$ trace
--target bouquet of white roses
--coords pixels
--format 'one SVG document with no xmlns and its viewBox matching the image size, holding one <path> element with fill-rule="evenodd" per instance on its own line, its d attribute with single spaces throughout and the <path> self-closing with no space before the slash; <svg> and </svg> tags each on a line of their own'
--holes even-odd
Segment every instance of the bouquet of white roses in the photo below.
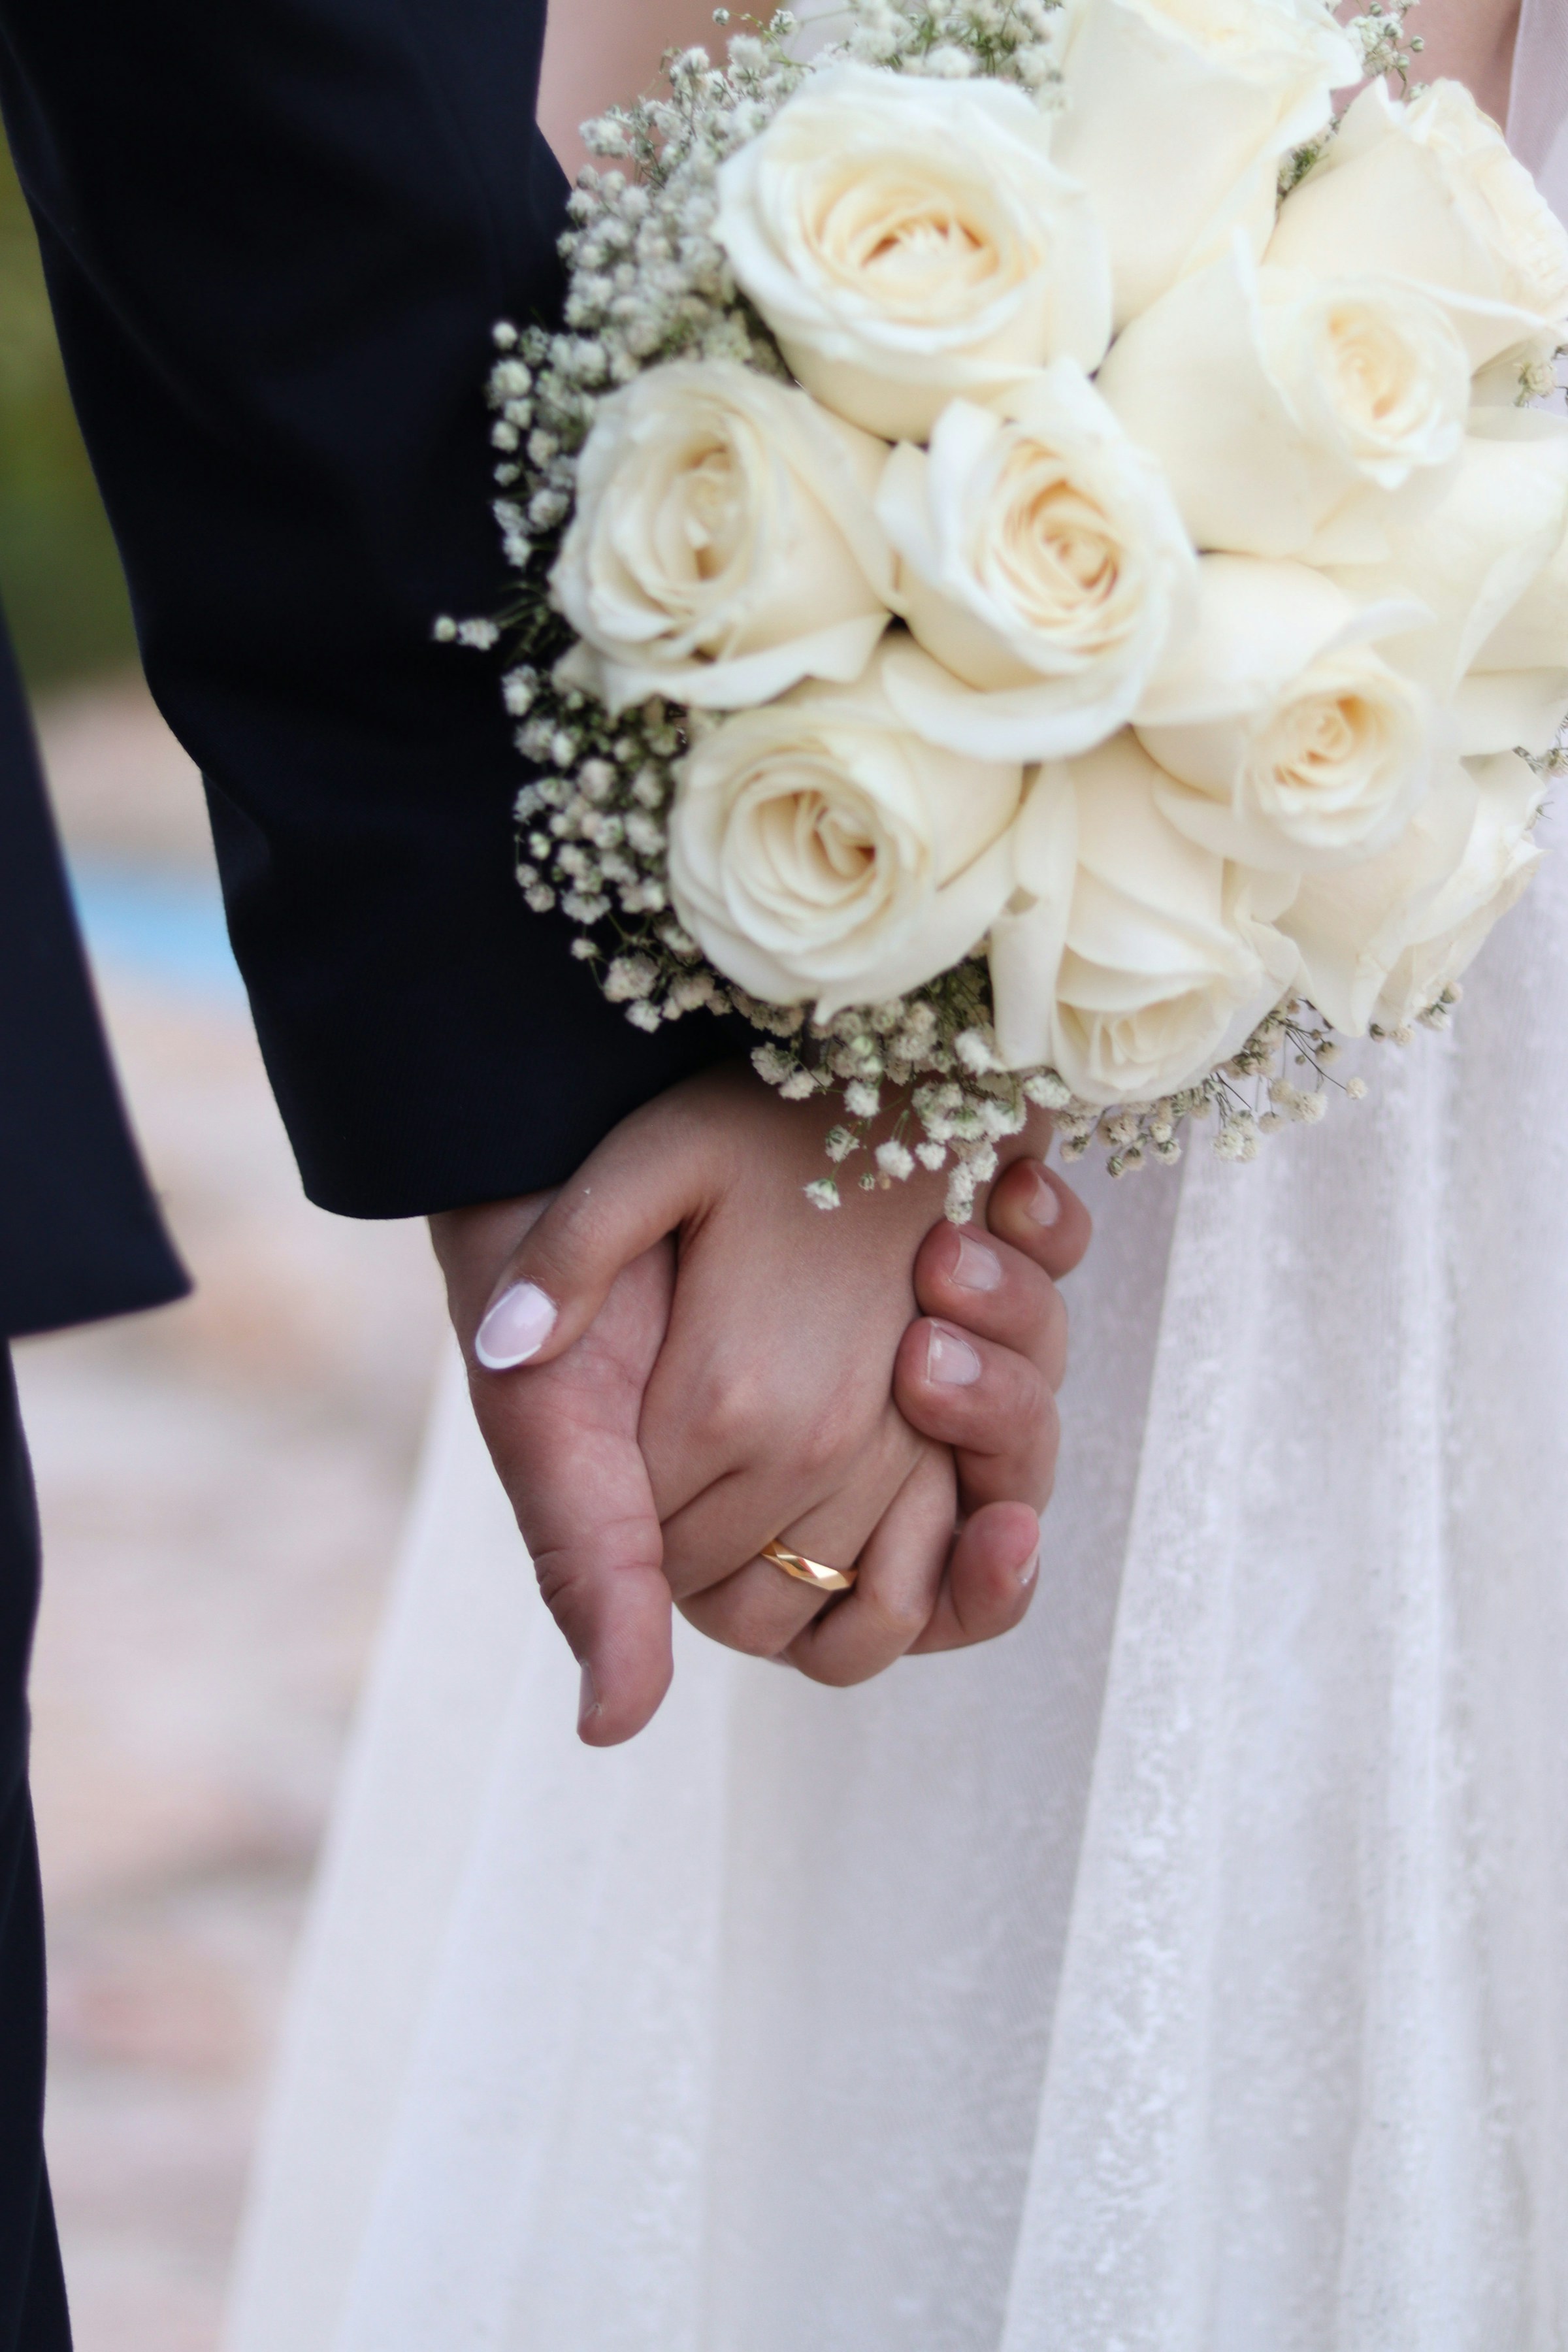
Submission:
<svg viewBox="0 0 1568 2352">
<path fill-rule="evenodd" d="M 592 125 L 590 147 L 619 168 L 586 175 L 573 199 L 564 329 L 499 331 L 491 393 L 505 549 L 522 579 L 505 692 L 537 779 L 520 793 L 520 879 L 534 908 L 563 908 L 610 995 L 646 1028 L 700 1007 L 742 1013 L 763 1034 L 755 1066 L 788 1097 L 842 1089 L 833 1159 L 868 1152 L 866 1186 L 946 1164 L 958 1218 L 1034 1101 L 1055 1109 L 1069 1158 L 1100 1132 L 1118 1170 L 1176 1155 L 1184 1118 L 1217 1114 L 1217 1149 L 1248 1159 L 1263 1129 L 1321 1113 L 1335 1039 L 1445 1022 L 1462 971 L 1537 863 L 1531 835 L 1568 700 L 1568 422 L 1542 412 L 1568 314 L 1568 236 L 1465 90 L 1447 82 L 1400 103 L 1375 79 L 1335 122 L 1332 92 L 1403 61 L 1400 0 L 1342 30 L 1315 0 L 853 0 L 844 42 L 806 64 L 792 54 L 790 17 L 733 37 L 723 70 L 698 50 L 668 61 L 670 94 Z M 440 631 L 492 643 L 491 624 Z"/>
</svg>

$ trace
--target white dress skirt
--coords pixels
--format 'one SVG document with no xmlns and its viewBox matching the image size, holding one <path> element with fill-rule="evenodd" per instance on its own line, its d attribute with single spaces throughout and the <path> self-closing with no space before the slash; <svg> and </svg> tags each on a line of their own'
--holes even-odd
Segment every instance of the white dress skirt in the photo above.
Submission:
<svg viewBox="0 0 1568 2352">
<path fill-rule="evenodd" d="M 834 1694 L 679 1632 L 676 1688 L 647 1736 L 606 1754 L 574 1740 L 575 1670 L 543 1609 L 452 1370 L 437 1412 L 408 1544 L 352 1754 L 307 1937 L 237 2279 L 230 2352 L 1563 2352 L 1568 2344 L 1568 826 L 1474 976 L 1452 1036 L 1364 1051 L 1373 1097 L 1232 1168 L 1206 1151 L 1119 1187 L 1087 1173 L 1099 1238 L 1070 1288 L 1075 1339 L 1061 1477 L 1032 1615 L 1010 1641 Z M 1568 8 L 1527 0 L 1512 129 L 1521 152 L 1568 198 Z"/>
</svg>

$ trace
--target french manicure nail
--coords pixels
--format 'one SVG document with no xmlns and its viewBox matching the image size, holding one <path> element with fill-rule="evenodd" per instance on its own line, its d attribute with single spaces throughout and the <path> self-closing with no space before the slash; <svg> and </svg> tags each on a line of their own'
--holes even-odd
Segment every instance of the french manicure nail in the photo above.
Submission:
<svg viewBox="0 0 1568 2352">
<path fill-rule="evenodd" d="M 958 1332 L 940 1324 L 933 1324 L 929 1334 L 927 1376 L 932 1383 L 959 1386 L 973 1385 L 982 1378 L 983 1365 L 978 1353 Z"/>
<path fill-rule="evenodd" d="M 483 1367 L 495 1372 L 512 1369 L 530 1360 L 548 1339 L 557 1321 L 557 1308 L 542 1289 L 530 1281 L 513 1284 L 489 1310 L 479 1329 L 474 1342 L 476 1357 Z"/>
<path fill-rule="evenodd" d="M 1060 1219 L 1062 1204 L 1058 1192 L 1043 1173 L 1036 1172 L 1032 1194 L 1025 1205 L 1026 1213 L 1034 1223 L 1042 1227 L 1054 1226 Z"/>
<path fill-rule="evenodd" d="M 1002 1284 L 1003 1265 L 994 1250 L 968 1234 L 961 1233 L 952 1279 L 958 1286 L 973 1292 L 993 1292 Z"/>
<path fill-rule="evenodd" d="M 580 1731 L 600 1714 L 601 1707 L 589 1665 L 585 1662 L 581 1668 L 580 1698 L 578 1726 Z"/>
</svg>

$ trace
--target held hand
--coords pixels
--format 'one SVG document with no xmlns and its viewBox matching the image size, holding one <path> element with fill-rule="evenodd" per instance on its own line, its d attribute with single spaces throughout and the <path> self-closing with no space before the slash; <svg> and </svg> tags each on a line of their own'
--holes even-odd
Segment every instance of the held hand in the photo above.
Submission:
<svg viewBox="0 0 1568 2352">
<path fill-rule="evenodd" d="M 818 1173 L 832 1108 L 784 1104 L 742 1068 L 698 1081 L 689 1108 L 712 1124 L 729 1167 L 701 1153 L 682 1226 L 679 1281 L 668 1338 L 649 1384 L 639 1431 L 665 1534 L 665 1573 L 687 1616 L 713 1637 L 760 1654 L 784 1655 L 816 1678 L 844 1684 L 875 1675 L 921 1639 L 939 1608 L 948 1634 L 986 1639 L 1021 1617 L 1056 1455 L 1054 1396 L 1065 1352 L 1065 1317 L 1053 1285 L 1018 1252 L 990 1249 L 975 1235 L 961 1255 L 956 1232 L 940 1223 L 943 1183 L 930 1177 L 871 1196 L 846 1184 L 844 1207 L 825 1216 L 804 1201 L 803 1186 Z M 1037 1251 L 1064 1272 L 1087 1243 L 1087 1218 L 1064 1186 L 1036 1178 L 1058 1221 L 1032 1227 Z M 820 1596 L 757 1556 L 773 1538 L 814 1560 L 859 1572 L 854 1591 L 825 1612 Z M 523 1263 L 542 1267 L 565 1195 L 523 1252 Z M 917 1251 L 935 1223 L 920 1294 L 913 1280 Z M 959 1482 L 945 1441 L 971 1438 Z M 917 1306 L 943 1319 L 904 1334 Z M 585 1269 L 565 1265 L 563 1287 L 584 1280 Z M 989 1347 L 989 1309 L 1006 1344 Z M 580 1181 L 598 1186 L 592 1160 Z"/>
<path fill-rule="evenodd" d="M 691 1617 L 721 1640 L 795 1659 L 826 1680 L 857 1680 L 910 1648 L 932 1648 L 1004 1632 L 1021 1613 L 1056 1449 L 1050 1389 L 1060 1376 L 1063 1318 L 1047 1275 L 1068 1271 L 1087 1246 L 1088 1219 L 1066 1186 L 1023 1165 L 997 1184 L 991 1217 L 1001 1248 L 939 1225 L 919 1259 L 920 1304 L 949 1329 L 921 1323 L 899 1347 L 915 1299 L 910 1273 L 921 1235 L 938 1215 L 940 1188 L 863 1199 L 826 1218 L 805 1202 L 799 1187 L 818 1171 L 824 1118 L 779 1102 L 742 1069 L 692 1082 L 626 1121 L 541 1217 L 539 1202 L 501 1204 L 434 1221 L 482 1428 L 539 1560 L 542 1581 L 592 1689 L 584 1736 L 601 1745 L 632 1735 L 654 1712 L 668 1678 L 668 1589 L 647 1572 L 660 1556 L 656 1517 L 667 1517 L 664 1566 Z M 820 1599 L 753 1555 L 772 1537 L 861 1570 L 858 1592 L 816 1624 Z M 663 1356 L 668 1256 L 646 1245 L 668 1228 L 681 1233 L 680 1279 Z M 956 1547 L 950 1436 L 959 1444 L 967 1522 Z M 629 1350 L 627 1278 L 616 1269 L 632 1260 L 642 1324 Z M 640 1421 L 649 1475 L 636 1444 L 640 1383 L 658 1358 Z M 889 1402 L 889 1375 L 896 1352 L 901 1419 Z M 510 1353 L 527 1369 L 487 1373 Z M 597 1314 L 613 1282 L 613 1321 Z"/>
<path fill-rule="evenodd" d="M 451 1319 L 464 1349 L 475 1416 L 530 1550 L 542 1594 L 584 1672 L 580 1728 L 590 1744 L 609 1745 L 639 1730 L 657 1710 L 671 1679 L 670 1592 L 662 1571 L 662 1537 L 637 1432 L 645 1389 L 664 1339 L 674 1287 L 675 1246 L 663 1240 L 624 1269 L 591 1328 L 560 1357 L 524 1378 L 488 1372 L 473 1354 L 472 1338 L 497 1273 L 550 1202 L 547 1193 L 433 1216 L 432 1240 L 446 1279 Z M 598 1692 L 609 1693 L 614 1712 L 605 1717 Z"/>
</svg>

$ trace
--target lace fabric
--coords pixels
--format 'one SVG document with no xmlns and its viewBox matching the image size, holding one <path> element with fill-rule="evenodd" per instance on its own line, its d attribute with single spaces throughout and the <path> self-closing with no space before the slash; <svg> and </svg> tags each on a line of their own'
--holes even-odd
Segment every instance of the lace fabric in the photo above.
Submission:
<svg viewBox="0 0 1568 2352">
<path fill-rule="evenodd" d="M 600 1756 L 573 1739 L 574 1671 L 539 1601 L 452 1370 L 433 1424 L 421 1494 L 307 1937 L 236 2292 L 233 2352 L 1562 2352 L 1568 2336 L 1568 843 L 1563 844 L 1472 979 L 1455 1033 L 1370 1060 L 1373 1096 L 1237 1171 L 1195 1150 L 1180 1172 L 1115 1188 L 1089 1174 L 1098 1243 L 1072 1289 L 1075 1353 L 1040 1593 L 1020 1637 L 839 1695 L 680 1635 L 676 1691 L 645 1739 Z M 1561 0 L 1525 0 L 1513 131 L 1568 211 L 1568 36 Z"/>
</svg>

